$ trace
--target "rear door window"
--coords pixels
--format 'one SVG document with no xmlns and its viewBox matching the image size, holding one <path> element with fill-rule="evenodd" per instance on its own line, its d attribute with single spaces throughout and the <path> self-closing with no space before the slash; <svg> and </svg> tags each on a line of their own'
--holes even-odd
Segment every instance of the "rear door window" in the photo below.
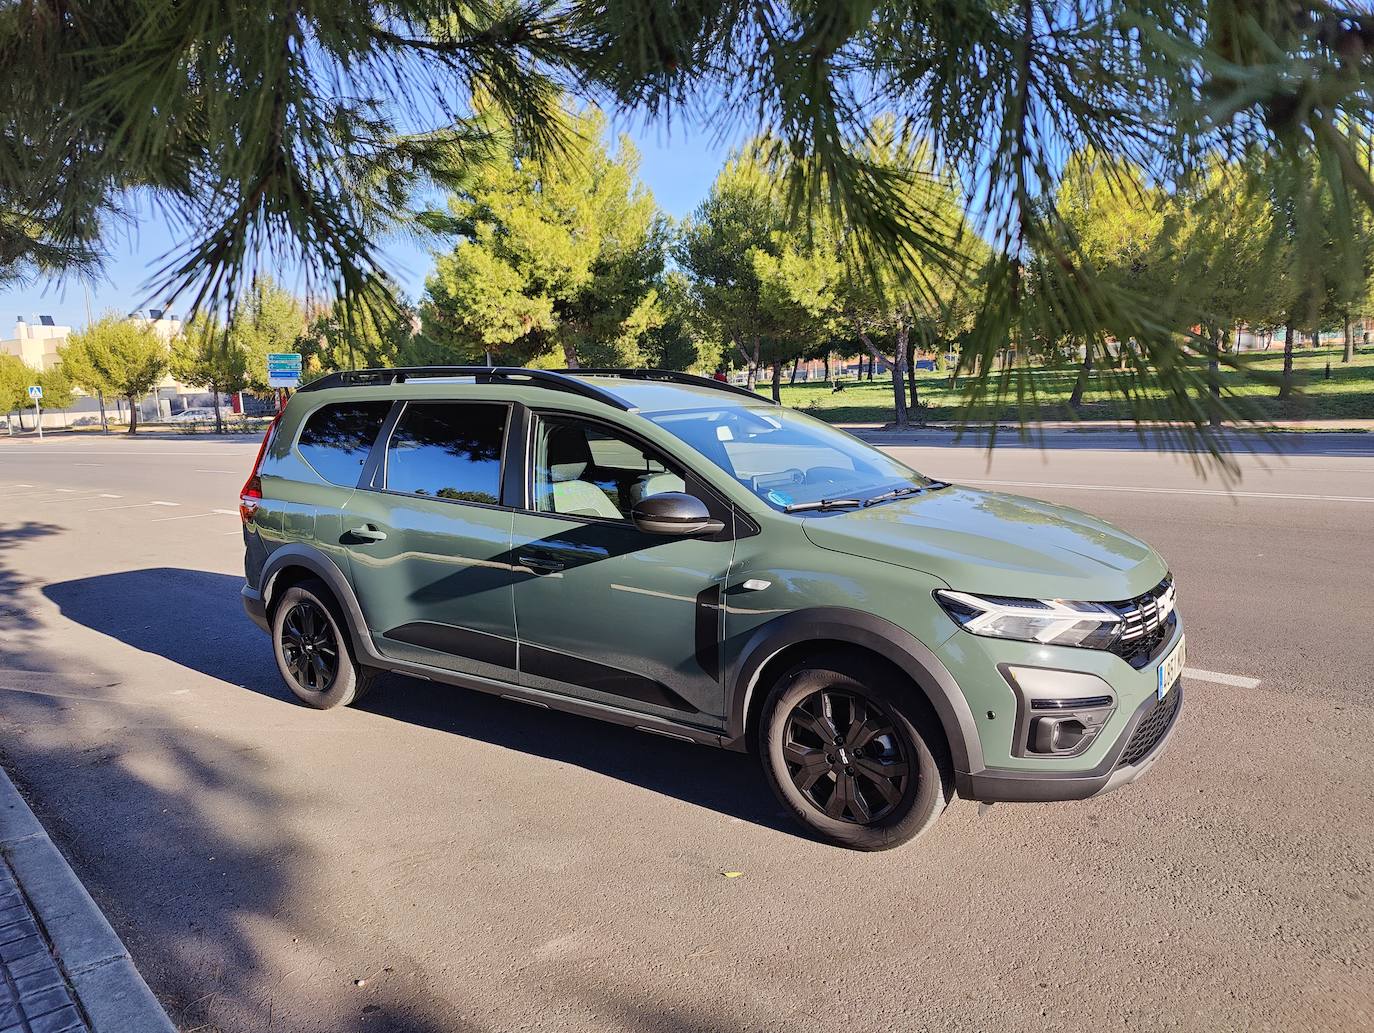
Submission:
<svg viewBox="0 0 1374 1033">
<path fill-rule="evenodd" d="M 484 403 L 408 402 L 387 446 L 386 489 L 392 491 L 451 500 L 495 505 L 499 503 L 502 450 L 509 410 L 505 405 Z"/>
<path fill-rule="evenodd" d="M 343 486 L 355 486 L 359 479 L 363 465 L 392 406 L 389 400 L 326 404 L 307 418 L 297 444 L 298 450 L 313 469 L 329 482 Z"/>
</svg>

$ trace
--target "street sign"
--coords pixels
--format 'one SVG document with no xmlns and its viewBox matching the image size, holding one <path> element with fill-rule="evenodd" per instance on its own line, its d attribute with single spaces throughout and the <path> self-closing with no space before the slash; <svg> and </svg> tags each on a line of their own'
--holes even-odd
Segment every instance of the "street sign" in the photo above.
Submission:
<svg viewBox="0 0 1374 1033">
<path fill-rule="evenodd" d="M 32 385 L 27 388 L 28 395 L 31 399 L 40 400 L 43 396 L 43 390 L 41 386 L 37 385 Z"/>
<path fill-rule="evenodd" d="M 270 387 L 279 387 L 296 388 L 300 382 L 302 370 L 302 356 L 297 353 L 268 353 L 267 358 L 267 382 Z"/>
</svg>

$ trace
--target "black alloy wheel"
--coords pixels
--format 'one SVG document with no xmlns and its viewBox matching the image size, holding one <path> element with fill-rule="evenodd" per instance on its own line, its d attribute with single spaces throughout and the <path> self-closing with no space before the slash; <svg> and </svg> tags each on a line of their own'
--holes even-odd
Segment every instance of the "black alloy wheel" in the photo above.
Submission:
<svg viewBox="0 0 1374 1033">
<path fill-rule="evenodd" d="M 301 688 L 316 693 L 328 692 L 339 673 L 339 646 L 331 623 L 319 605 L 310 599 L 300 599 L 294 603 L 286 613 L 282 624 L 281 637 L 282 655 L 286 668 Z"/>
<path fill-rule="evenodd" d="M 853 691 L 826 689 L 812 693 L 796 703 L 786 717 L 782 753 L 795 790 L 830 819 L 865 825 L 882 820 L 904 801 L 912 766 L 894 718 L 879 704 Z"/>
</svg>

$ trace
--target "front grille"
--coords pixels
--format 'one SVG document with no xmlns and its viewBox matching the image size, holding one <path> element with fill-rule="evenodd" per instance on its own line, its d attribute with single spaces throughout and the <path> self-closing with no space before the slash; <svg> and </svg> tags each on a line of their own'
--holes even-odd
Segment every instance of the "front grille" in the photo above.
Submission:
<svg viewBox="0 0 1374 1033">
<path fill-rule="evenodd" d="M 1174 587 L 1171 576 L 1166 576 L 1153 590 L 1133 599 L 1106 604 L 1123 618 L 1122 631 L 1110 649 L 1137 669 L 1142 669 L 1154 660 L 1171 638 L 1177 622 Z"/>
<path fill-rule="evenodd" d="M 1163 700 L 1157 701 L 1137 726 L 1117 763 L 1118 767 L 1135 765 L 1145 758 L 1160 742 L 1171 726 L 1178 712 L 1183 691 L 1181 681 L 1175 683 Z"/>
</svg>

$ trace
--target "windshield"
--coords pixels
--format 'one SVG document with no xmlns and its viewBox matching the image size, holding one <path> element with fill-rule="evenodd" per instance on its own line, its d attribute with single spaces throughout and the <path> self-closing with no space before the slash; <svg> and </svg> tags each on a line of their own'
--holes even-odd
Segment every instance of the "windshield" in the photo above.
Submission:
<svg viewBox="0 0 1374 1033">
<path fill-rule="evenodd" d="M 735 407 L 645 414 L 647 418 L 692 447 L 775 509 L 784 510 L 827 499 L 866 499 L 885 490 L 904 485 L 927 486 L 933 482 L 876 449 L 827 424 L 787 408 L 760 409 Z"/>
</svg>

